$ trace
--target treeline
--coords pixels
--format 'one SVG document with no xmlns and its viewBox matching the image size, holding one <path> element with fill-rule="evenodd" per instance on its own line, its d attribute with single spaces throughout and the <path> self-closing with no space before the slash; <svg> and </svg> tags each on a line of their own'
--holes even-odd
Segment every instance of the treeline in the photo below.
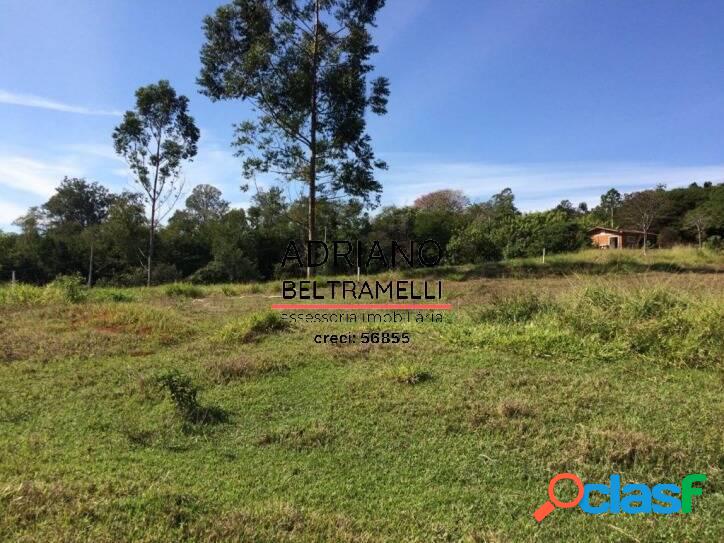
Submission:
<svg viewBox="0 0 724 543">
<path fill-rule="evenodd" d="M 444 190 L 423 195 L 410 207 L 386 206 L 373 215 L 360 201 L 319 200 L 316 215 L 320 239 L 360 240 L 366 245 L 377 239 L 383 247 L 390 247 L 392 240 L 400 241 L 434 239 L 443 247 L 445 263 L 462 264 L 540 255 L 545 247 L 548 253 L 574 251 L 589 245 L 588 229 L 596 225 L 642 229 L 657 233 L 660 247 L 686 242 L 720 248 L 724 227 L 724 185 L 708 183 L 669 190 L 663 187 L 622 195 L 613 188 L 601 197 L 601 203 L 592 209 L 565 200 L 551 210 L 525 213 L 517 209 L 513 192 L 508 188 L 484 202 L 473 203 L 460 191 Z M 116 195 L 98 183 L 66 177 L 46 204 L 33 208 L 15 222 L 20 232 L 0 233 L 0 275 L 6 281 L 14 270 L 19 281 L 44 283 L 60 275 L 80 274 L 91 284 L 140 285 L 146 282 L 149 224 L 142 196 L 128 191 Z M 249 209 L 232 209 L 219 190 L 207 184 L 193 188 L 182 209 L 177 209 L 157 231 L 156 263 L 152 271 L 152 283 L 186 280 L 201 283 L 261 280 L 303 273 L 303 270 L 279 267 L 288 242 L 295 240 L 301 248 L 307 235 L 307 198 L 289 202 L 278 187 L 256 194 Z M 374 260 L 365 272 L 379 271 L 380 261 Z M 352 273 L 327 266 L 322 273 Z"/>
</svg>

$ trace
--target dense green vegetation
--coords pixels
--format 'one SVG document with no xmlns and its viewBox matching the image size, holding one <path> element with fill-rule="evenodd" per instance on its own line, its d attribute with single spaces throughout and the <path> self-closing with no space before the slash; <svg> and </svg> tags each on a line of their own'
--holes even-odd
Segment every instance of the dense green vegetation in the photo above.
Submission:
<svg viewBox="0 0 724 543">
<path fill-rule="evenodd" d="M 269 310 L 279 282 L 201 286 L 183 284 L 145 288 L 85 288 L 69 277 L 46 286 L 6 285 L 0 289 L 0 539 L 11 541 L 156 541 L 515 541 L 722 540 L 720 516 L 724 495 L 721 476 L 722 426 L 721 380 L 724 345 L 723 261 L 720 253 L 681 248 L 648 253 L 590 251 L 546 260 L 509 260 L 502 276 L 485 277 L 487 265 L 437 269 L 446 279 L 446 296 L 455 308 L 438 324 L 288 324 Z M 571 471 L 592 482 L 604 482 L 610 473 L 621 473 L 625 482 L 676 482 L 693 471 L 709 477 L 691 514 L 655 518 L 646 515 L 588 516 L 579 510 L 557 511 L 539 527 L 531 514 L 546 498 L 546 482 L 559 471 Z M 409 331 L 413 340 L 407 345 L 315 344 L 313 335 L 366 331 Z"/>
<path fill-rule="evenodd" d="M 724 185 L 706 185 L 670 190 L 658 189 L 621 196 L 613 190 L 602 196 L 600 205 L 591 210 L 565 201 L 552 210 L 522 214 L 516 207 L 513 193 L 506 189 L 486 202 L 472 204 L 460 192 L 442 191 L 422 196 L 410 207 L 386 207 L 371 215 L 361 202 L 321 200 L 317 203 L 317 222 L 327 239 L 361 240 L 369 246 L 375 239 L 388 248 L 393 241 L 435 239 L 445 250 L 444 264 L 465 264 L 502 263 L 504 268 L 513 258 L 541 256 L 544 247 L 548 255 L 577 250 L 588 245 L 587 229 L 599 224 L 637 228 L 639 203 L 656 205 L 650 231 L 659 233 L 659 245 L 665 247 L 680 243 L 696 244 L 719 249 L 724 231 Z M 92 284 L 107 285 L 139 285 L 145 283 L 149 223 L 139 194 L 112 194 L 98 184 L 66 178 L 48 202 L 19 219 L 20 233 L 0 233 L 0 278 L 8 280 L 13 269 L 20 281 L 42 283 L 62 274 L 79 274 L 87 278 L 93 262 Z M 218 190 L 208 185 L 196 186 L 182 207 L 157 232 L 153 283 L 183 280 L 204 284 L 231 281 L 254 281 L 301 273 L 300 269 L 279 269 L 288 241 L 292 239 L 302 247 L 307 235 L 307 200 L 288 202 L 279 188 L 256 194 L 249 209 L 231 209 Z M 363 272 L 372 273 L 383 269 L 379 261 L 373 261 Z M 351 270 L 326 266 L 322 273 L 347 273 Z"/>
</svg>

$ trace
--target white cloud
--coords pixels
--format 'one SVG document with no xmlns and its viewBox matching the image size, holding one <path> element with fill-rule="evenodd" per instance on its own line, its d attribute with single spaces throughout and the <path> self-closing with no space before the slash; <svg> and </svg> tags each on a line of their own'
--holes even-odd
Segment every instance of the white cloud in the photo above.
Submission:
<svg viewBox="0 0 724 543">
<path fill-rule="evenodd" d="M 445 188 L 461 190 L 475 200 L 484 200 L 508 186 L 513 190 L 519 207 L 524 210 L 538 210 L 552 207 L 562 199 L 569 199 L 575 203 L 583 201 L 596 205 L 601 194 L 613 186 L 624 193 L 651 187 L 661 182 L 669 187 L 685 186 L 693 182 L 715 181 L 720 182 L 724 180 L 724 165 L 692 166 L 673 166 L 661 164 L 625 163 L 494 164 L 489 163 L 436 161 L 424 156 L 394 154 L 383 157 L 390 162 L 391 170 L 380 175 L 384 187 L 383 202 L 387 204 L 407 205 L 412 203 L 420 195 Z"/>
<path fill-rule="evenodd" d="M 485 200 L 508 186 L 515 192 L 517 206 L 524 211 L 547 209 L 557 204 L 561 199 L 596 204 L 601 194 L 613 186 L 623 192 L 639 190 L 663 183 L 670 187 L 685 186 L 692 182 L 724 182 L 724 165 L 676 165 L 614 162 L 505 164 L 468 161 L 452 161 L 425 154 L 380 153 L 380 157 L 388 161 L 392 169 L 379 175 L 383 185 L 383 204 L 410 205 L 420 195 L 443 188 L 460 189 L 475 201 Z M 64 145 L 55 149 L 53 155 L 39 154 L 28 149 L 0 149 L 0 225 L 6 226 L 32 205 L 40 205 L 51 195 L 64 176 L 87 177 L 101 182 L 113 190 L 138 190 L 126 166 L 109 145 L 89 143 Z M 241 176 L 241 161 L 229 146 L 212 140 L 202 143 L 195 161 L 184 166 L 185 189 L 187 193 L 197 184 L 208 183 L 222 190 L 225 198 L 240 207 L 247 207 L 256 189 L 252 182 L 248 193 L 240 193 L 239 186 L 246 181 Z M 275 183 L 272 175 L 258 178 L 258 188 L 265 188 Z M 298 196 L 298 186 L 285 185 L 289 199 Z"/>
<path fill-rule="evenodd" d="M 10 202 L 4 202 L 0 201 L 0 227 L 6 227 L 10 226 L 12 222 L 27 212 L 27 208 Z"/>
<path fill-rule="evenodd" d="M 67 144 L 62 146 L 63 149 L 73 152 L 100 158 L 122 162 L 124 162 L 122 158 L 115 153 L 113 145 L 109 142 L 104 144 L 96 143 L 87 143 Z"/>
<path fill-rule="evenodd" d="M 28 94 L 14 93 L 0 89 L 0 103 L 45 109 L 78 114 L 89 115 L 121 116 L 122 112 L 115 110 L 108 110 L 96 109 L 63 103 L 50 99 Z"/>
<path fill-rule="evenodd" d="M 64 176 L 80 175 L 80 169 L 73 163 L 67 160 L 57 161 L 43 161 L 16 155 L 6 155 L 0 154 L 0 186 L 45 197 L 49 197 L 53 193 L 55 188 Z"/>
</svg>

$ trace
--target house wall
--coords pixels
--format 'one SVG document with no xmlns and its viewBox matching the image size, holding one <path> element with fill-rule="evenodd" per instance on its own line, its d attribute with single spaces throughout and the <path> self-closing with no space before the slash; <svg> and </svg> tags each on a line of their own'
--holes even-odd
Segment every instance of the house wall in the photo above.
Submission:
<svg viewBox="0 0 724 543">
<path fill-rule="evenodd" d="M 616 248 L 640 248 L 643 244 L 643 234 L 633 233 L 627 233 L 623 235 L 604 232 L 599 232 L 591 236 L 592 243 L 599 247 L 612 247 L 612 239 L 617 239 L 618 241 Z M 655 234 L 649 234 L 648 239 L 648 243 L 655 245 L 657 240 Z"/>
<path fill-rule="evenodd" d="M 611 247 L 611 239 L 613 238 L 618 239 L 617 248 L 622 248 L 622 241 L 621 236 L 603 232 L 595 234 L 591 237 L 593 242 L 596 246 L 603 247 Z"/>
</svg>

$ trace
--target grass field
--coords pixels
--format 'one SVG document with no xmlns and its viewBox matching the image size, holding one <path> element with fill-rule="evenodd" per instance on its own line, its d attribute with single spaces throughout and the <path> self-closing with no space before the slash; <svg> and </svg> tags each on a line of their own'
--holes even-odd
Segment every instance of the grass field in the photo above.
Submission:
<svg viewBox="0 0 724 543">
<path fill-rule="evenodd" d="M 210 286 L 171 285 L 144 289 L 79 289 L 63 281 L 47 287 L 0 287 L 0 541 L 465 541 L 724 541 L 724 394 L 724 256 L 681 249 L 650 253 L 597 251 L 489 266 L 439 269 L 452 310 L 440 324 L 286 324 L 268 310 L 280 283 Z M 579 509 L 556 511 L 539 526 L 531 513 L 546 500 L 547 481 L 562 470 L 576 473 L 586 482 L 606 482 L 610 473 L 620 473 L 625 482 L 677 483 L 689 472 L 707 474 L 703 496 L 694 499 L 694 513 L 670 515 L 586 515 Z M 326 345 L 313 342 L 314 334 L 366 331 L 410 331 L 411 342 L 403 345 Z"/>
</svg>

